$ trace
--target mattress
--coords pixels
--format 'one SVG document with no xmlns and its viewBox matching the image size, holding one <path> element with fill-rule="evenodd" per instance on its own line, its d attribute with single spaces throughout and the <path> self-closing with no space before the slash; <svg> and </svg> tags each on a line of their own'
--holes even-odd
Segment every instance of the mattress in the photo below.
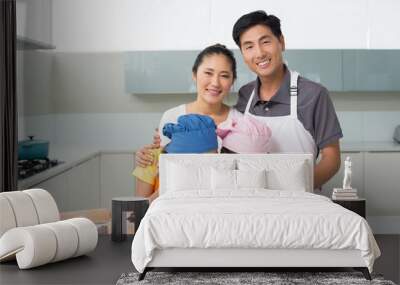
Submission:
<svg viewBox="0 0 400 285">
<path fill-rule="evenodd" d="M 371 272 L 375 258 L 379 256 L 380 252 L 368 223 L 360 216 L 334 203 L 328 198 L 316 194 L 305 192 L 259 189 L 243 189 L 239 191 L 232 192 L 228 195 L 223 190 L 221 196 L 211 195 L 199 195 L 199 191 L 195 190 L 165 193 L 153 202 L 140 224 L 132 244 L 132 261 L 136 269 L 140 272 L 151 262 L 157 250 L 178 248 L 185 249 L 305 249 L 359 250 L 366 266 Z"/>
</svg>

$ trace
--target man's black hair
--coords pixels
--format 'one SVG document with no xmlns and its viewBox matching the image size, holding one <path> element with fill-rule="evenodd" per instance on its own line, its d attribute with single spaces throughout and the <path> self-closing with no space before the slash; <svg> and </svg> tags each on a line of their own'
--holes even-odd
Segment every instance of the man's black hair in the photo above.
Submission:
<svg viewBox="0 0 400 285">
<path fill-rule="evenodd" d="M 259 10 L 244 15 L 239 18 L 234 25 L 232 35 L 234 40 L 237 45 L 241 48 L 240 41 L 240 37 L 245 31 L 254 26 L 258 25 L 262 25 L 266 26 L 271 29 L 272 33 L 279 39 L 282 35 L 280 23 L 280 19 L 273 15 L 268 15 L 265 11 Z"/>
</svg>

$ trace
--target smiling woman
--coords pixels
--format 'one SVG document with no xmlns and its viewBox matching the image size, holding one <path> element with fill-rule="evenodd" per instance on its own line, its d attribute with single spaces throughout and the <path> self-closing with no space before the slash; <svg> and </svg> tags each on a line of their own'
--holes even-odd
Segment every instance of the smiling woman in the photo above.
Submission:
<svg viewBox="0 0 400 285">
<path fill-rule="evenodd" d="M 216 125 L 220 124 L 237 113 L 239 113 L 223 103 L 224 98 L 228 95 L 236 78 L 236 62 L 232 52 L 223 45 L 219 44 L 215 44 L 206 48 L 199 53 L 192 67 L 192 78 L 196 84 L 197 96 L 195 101 L 172 108 L 163 113 L 158 130 L 162 130 L 165 125 L 170 123 L 176 124 L 179 116 L 190 114 L 196 114 L 210 116 Z M 152 179 L 144 181 L 136 175 L 136 196 L 148 197 L 151 201 L 158 196 L 157 170 L 156 162 L 160 153 L 160 148 L 148 150 L 149 147 L 145 147 L 137 152 L 137 157 L 145 157 L 147 162 L 141 165 L 137 158 L 137 168 L 149 169 L 151 168 L 155 170 Z M 171 140 L 164 135 L 160 134 L 161 138 L 161 148 L 165 147 Z"/>
<path fill-rule="evenodd" d="M 196 59 L 192 68 L 192 78 L 196 84 L 197 96 L 195 101 L 172 108 L 166 111 L 163 115 L 160 122 L 159 129 L 161 130 L 166 123 L 176 123 L 178 116 L 186 114 L 196 114 L 207 115 L 213 118 L 217 125 L 227 119 L 231 109 L 223 103 L 224 98 L 228 95 L 236 78 L 236 61 L 232 52 L 223 45 L 219 44 L 215 44 L 206 48 L 200 52 Z M 161 135 L 161 146 L 165 146 L 170 140 L 166 137 Z"/>
</svg>

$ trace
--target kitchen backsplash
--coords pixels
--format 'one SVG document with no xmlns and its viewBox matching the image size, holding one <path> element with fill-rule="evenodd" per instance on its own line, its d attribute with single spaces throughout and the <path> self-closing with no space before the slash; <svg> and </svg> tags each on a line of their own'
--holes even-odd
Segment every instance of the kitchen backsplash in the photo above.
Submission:
<svg viewBox="0 0 400 285">
<path fill-rule="evenodd" d="M 25 117 L 25 125 L 26 135 L 35 135 L 37 138 L 50 140 L 52 146 L 65 147 L 90 148 L 98 150 L 134 150 L 142 146 L 151 142 L 154 130 L 158 125 L 162 113 L 150 113 L 86 113 L 64 114 L 53 114 L 41 116 L 31 116 Z M 400 124 L 400 111 L 380 112 L 353 112 L 339 111 L 338 115 L 344 134 L 344 142 L 392 141 L 393 133 L 396 125 Z"/>
</svg>

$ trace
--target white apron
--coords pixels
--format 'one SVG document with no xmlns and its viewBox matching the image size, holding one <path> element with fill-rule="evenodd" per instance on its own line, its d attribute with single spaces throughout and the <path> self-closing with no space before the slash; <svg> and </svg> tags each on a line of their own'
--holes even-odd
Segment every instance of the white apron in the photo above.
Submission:
<svg viewBox="0 0 400 285">
<path fill-rule="evenodd" d="M 248 101 L 244 114 L 251 116 L 265 123 L 271 130 L 272 135 L 268 146 L 270 153 L 311 153 L 316 160 L 317 152 L 317 148 L 314 140 L 312 136 L 304 127 L 302 123 L 298 120 L 297 113 L 297 83 L 299 74 L 294 71 L 290 71 L 290 114 L 286 116 L 279 116 L 271 117 L 257 116 L 250 114 L 249 110 L 255 93 L 254 89 Z"/>
</svg>

